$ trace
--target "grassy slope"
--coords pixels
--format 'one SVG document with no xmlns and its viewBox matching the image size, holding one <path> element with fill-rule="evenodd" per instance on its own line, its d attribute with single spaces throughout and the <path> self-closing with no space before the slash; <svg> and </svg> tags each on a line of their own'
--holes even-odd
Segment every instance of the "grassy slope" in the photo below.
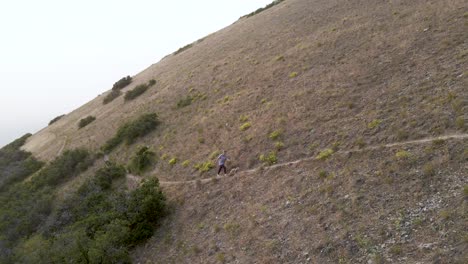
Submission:
<svg viewBox="0 0 468 264">
<path fill-rule="evenodd" d="M 240 20 L 229 27 L 208 36 L 180 54 L 169 56 L 134 77 L 134 81 L 125 91 L 153 78 L 159 82 L 140 98 L 124 104 L 123 97 L 102 106 L 102 95 L 29 138 L 25 148 L 44 160 L 50 160 L 61 151 L 82 145 L 95 150 L 114 134 L 119 125 L 144 113 L 156 110 L 162 122 L 161 128 L 132 146 L 122 146 L 112 153 L 111 158 L 126 162 L 139 144 L 149 145 L 161 156 L 177 157 L 179 161 L 190 160 L 192 164 L 206 160 L 213 151 L 226 148 L 234 164 L 242 170 L 261 166 L 258 155 L 273 150 L 275 142 L 267 137 L 270 132 L 281 129 L 282 135 L 279 139 L 286 147 L 277 154 L 280 162 L 316 155 L 321 150 L 339 142 L 342 149 L 357 148 L 359 144 L 372 145 L 453 133 L 466 133 L 466 125 L 457 124 L 456 120 L 466 120 L 468 71 L 467 11 L 462 0 L 438 1 L 318 1 L 290 0 L 253 17 Z M 279 189 L 284 179 L 280 176 L 289 174 L 287 170 L 270 175 L 275 181 L 243 178 L 219 183 L 210 192 L 172 189 L 166 190 L 174 197 L 185 195 L 196 200 L 181 209 L 196 208 L 200 221 L 210 226 L 215 217 L 202 218 L 211 213 L 210 205 L 203 205 L 214 200 L 228 204 L 237 196 L 257 198 L 246 202 L 268 199 L 266 207 L 279 208 L 279 197 L 262 194 L 253 190 Z M 194 172 L 192 167 L 182 167 L 180 162 L 173 167 L 161 160 L 151 174 L 166 180 L 182 180 L 209 177 Z M 186 234 L 183 228 L 175 240 L 197 244 L 205 233 Z M 283 232 L 284 225 L 293 225 L 292 215 L 279 215 L 272 232 Z M 184 108 L 176 109 L 177 102 L 188 95 L 206 95 L 206 100 L 198 100 Z M 455 163 L 444 163 L 440 168 L 456 181 L 461 172 Z M 190 220 L 189 210 L 175 213 L 181 220 L 169 226 L 173 232 Z M 403 208 L 411 208 L 431 195 L 429 191 L 404 206 L 402 196 L 394 202 Z M 78 132 L 77 121 L 90 114 L 98 119 Z M 218 251 L 210 255 L 206 252 L 211 246 L 199 248 L 210 263 L 222 258 Z M 253 127 L 243 132 L 239 129 L 241 115 L 247 115 Z M 365 154 L 352 161 L 357 164 L 376 163 L 372 155 Z M 172 247 L 160 254 L 171 259 L 181 252 Z M 308 241 L 308 237 L 291 235 L 291 240 Z M 357 167 L 355 172 L 371 176 L 367 169 Z M 376 205 L 384 208 L 385 198 L 380 195 Z M 374 120 L 382 121 L 374 129 L 367 126 Z M 151 252 L 138 251 L 142 258 L 151 257 Z M 252 188 L 251 194 L 241 192 L 243 186 Z M 239 208 L 235 212 L 246 218 L 248 214 Z M 227 219 L 234 218 L 233 211 L 225 211 Z M 297 260 L 285 252 L 286 260 L 293 262 Z M 227 257 L 242 258 L 230 250 Z M 365 189 L 361 192 L 381 192 L 377 189 Z M 396 167 L 396 172 L 407 173 L 404 168 Z M 376 153 L 386 158 L 395 154 Z M 309 222 L 313 227 L 324 221 Z M 275 250 L 276 241 L 267 244 Z M 320 253 L 309 251 L 317 259 Z M 237 192 L 228 191 L 235 184 Z M 357 226 L 348 228 L 355 234 Z M 152 247 L 165 248 L 155 242 Z M 356 225 L 365 225 L 365 221 L 358 221 Z M 437 252 L 432 251 L 428 258 L 435 256 Z M 327 258 L 336 261 L 336 254 Z M 246 254 L 244 259 L 257 257 Z M 319 169 L 305 167 L 304 171 Z M 333 171 L 335 165 L 326 165 Z M 415 150 L 418 157 L 422 150 Z M 323 205 L 326 210 L 334 209 Z"/>
</svg>

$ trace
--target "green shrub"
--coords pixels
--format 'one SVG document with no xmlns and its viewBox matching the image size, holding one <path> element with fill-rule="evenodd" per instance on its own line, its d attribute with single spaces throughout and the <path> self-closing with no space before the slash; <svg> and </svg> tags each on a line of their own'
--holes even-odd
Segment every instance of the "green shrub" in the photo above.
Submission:
<svg viewBox="0 0 468 264">
<path fill-rule="evenodd" d="M 102 148 L 103 151 L 107 153 L 111 151 L 121 143 L 124 142 L 127 144 L 132 144 L 137 138 L 142 137 L 146 135 L 155 129 L 159 124 L 158 116 L 154 113 L 148 113 L 150 114 L 145 114 L 133 121 L 126 123 L 119 128 L 116 134 L 113 138 L 109 139 Z"/>
<path fill-rule="evenodd" d="M 119 90 L 111 90 L 111 92 L 104 97 L 103 102 L 104 105 L 109 103 L 111 102 L 122 94 L 123 93 Z"/>
<path fill-rule="evenodd" d="M 13 183 L 18 182 L 23 180 L 30 175 L 37 171 L 43 166 L 43 162 L 37 160 L 33 157 L 31 153 L 23 151 L 20 149 L 31 135 L 32 134 L 27 134 L 7 145 L 0 149 L 0 192 L 13 184 Z"/>
<path fill-rule="evenodd" d="M 396 152 L 395 156 L 396 158 L 401 160 L 408 159 L 411 155 L 408 151 L 404 150 L 400 150 Z"/>
<path fill-rule="evenodd" d="M 65 152 L 34 175 L 29 181 L 19 182 L 11 186 L 4 191 L 0 192 L 0 234 L 0 243 L 3 247 L 0 251 L 0 259 L 6 259 L 12 257 L 10 253 L 18 244 L 18 242 L 29 237 L 43 227 L 46 220 L 51 213 L 56 187 L 66 181 L 76 176 L 88 168 L 92 163 L 92 158 L 86 150 L 71 150 Z"/>
<path fill-rule="evenodd" d="M 79 188 L 78 192 L 74 194 L 62 204 L 62 210 L 58 211 L 53 223 L 54 231 L 46 231 L 46 235 L 50 238 L 45 249 L 48 262 L 65 263 L 102 263 L 103 259 L 107 263 L 130 263 L 130 258 L 128 253 L 131 248 L 152 236 L 155 227 L 166 213 L 165 198 L 159 187 L 158 179 L 153 179 L 146 181 L 138 188 L 128 194 L 123 190 L 107 188 L 112 182 L 106 181 L 106 188 L 102 188 L 98 181 L 92 179 L 87 181 Z M 116 179 L 122 176 L 122 166 L 115 164 L 97 172 L 106 175 L 106 179 Z M 44 248 L 44 243 L 36 243 L 40 248 Z"/>
<path fill-rule="evenodd" d="M 278 154 L 274 151 L 272 151 L 267 154 L 261 154 L 259 157 L 260 161 L 264 162 L 270 165 L 276 164 L 278 160 L 277 155 Z"/>
<path fill-rule="evenodd" d="M 323 170 L 322 169 L 319 173 L 319 178 L 322 179 L 326 179 L 328 176 L 329 175 L 327 171 Z"/>
<path fill-rule="evenodd" d="M 190 165 L 190 161 L 188 160 L 186 160 L 182 162 L 182 166 L 187 167 Z"/>
<path fill-rule="evenodd" d="M 101 168 L 95 173 L 94 182 L 97 186 L 98 186 L 103 190 L 105 190 L 110 189 L 112 182 L 116 179 L 125 177 L 126 173 L 125 167 L 120 165 L 114 164 L 110 164 L 105 167 Z"/>
<path fill-rule="evenodd" d="M 92 116 L 87 116 L 87 117 L 80 120 L 78 124 L 79 129 L 80 129 L 86 126 L 95 120 L 96 120 L 96 117 Z"/>
<path fill-rule="evenodd" d="M 175 158 L 170 159 L 168 163 L 170 163 L 168 164 L 172 166 L 175 165 L 177 162 L 177 158 L 173 157 Z"/>
<path fill-rule="evenodd" d="M 139 148 L 135 154 L 131 159 L 127 167 L 130 172 L 136 174 L 140 174 L 144 172 L 146 170 L 154 163 L 155 159 L 155 153 L 148 148 L 150 147 L 144 146 Z"/>
<path fill-rule="evenodd" d="M 193 43 L 186 45 L 181 48 L 179 48 L 175 53 L 174 51 L 174 55 L 176 55 L 192 47 L 193 45 Z"/>
<path fill-rule="evenodd" d="M 66 150 L 62 155 L 58 157 L 43 169 L 36 175 L 30 180 L 36 188 L 46 186 L 56 186 L 63 183 L 68 180 L 78 175 L 85 170 L 94 163 L 94 158 L 87 150 L 83 149 Z"/>
<path fill-rule="evenodd" d="M 188 106 L 193 102 L 193 98 L 189 95 L 185 97 L 186 98 L 180 99 L 177 103 L 177 108 L 182 108 Z"/>
<path fill-rule="evenodd" d="M 251 127 L 251 123 L 250 122 L 246 122 L 240 126 L 240 130 L 243 131 L 244 131 L 250 128 Z"/>
<path fill-rule="evenodd" d="M 269 138 L 273 140 L 275 140 L 279 138 L 282 134 L 283 133 L 279 130 L 276 130 L 274 131 L 269 134 Z"/>
<path fill-rule="evenodd" d="M 284 146 L 285 146 L 283 142 L 277 141 L 279 142 L 275 142 L 275 147 L 277 151 L 278 149 L 278 151 L 284 148 Z"/>
<path fill-rule="evenodd" d="M 378 119 L 376 119 L 372 121 L 367 125 L 369 129 L 373 129 L 379 126 L 382 122 L 382 120 Z"/>
<path fill-rule="evenodd" d="M 460 116 L 456 118 L 455 123 L 457 127 L 457 128 L 462 129 L 465 127 L 465 121 L 463 116 Z"/>
<path fill-rule="evenodd" d="M 294 78 L 298 76 L 298 73 L 297 72 L 293 72 L 289 74 L 289 76 L 290 78 Z"/>
<path fill-rule="evenodd" d="M 145 92 L 152 86 L 157 82 L 153 79 L 149 81 L 148 84 L 141 84 L 137 86 L 132 90 L 126 92 L 124 98 L 125 101 L 129 101 L 134 99 L 136 98 Z"/>
<path fill-rule="evenodd" d="M 249 117 L 245 115 L 241 115 L 239 119 L 239 121 L 243 123 L 247 122 L 249 118 L 247 118 Z"/>
<path fill-rule="evenodd" d="M 194 168 L 198 170 L 199 172 L 204 173 L 202 172 L 207 172 L 215 167 L 215 165 L 213 161 L 205 161 L 207 162 L 195 164 Z"/>
<path fill-rule="evenodd" d="M 49 125 L 50 125 L 56 122 L 61 119 L 61 118 L 65 116 L 65 114 L 58 116 L 51 120 L 48 124 Z"/>
<path fill-rule="evenodd" d="M 326 150 L 322 150 L 316 157 L 316 159 L 323 160 L 328 158 L 334 153 L 333 149 L 324 149 Z"/>
<path fill-rule="evenodd" d="M 269 4 L 262 8 L 260 8 L 253 12 L 241 17 L 242 18 L 247 17 L 245 18 L 251 17 L 264 11 L 286 0 L 274 0 L 273 2 Z"/>
<path fill-rule="evenodd" d="M 120 90 L 124 88 L 132 82 L 132 78 L 129 76 L 122 78 L 113 85 L 112 90 Z"/>
</svg>

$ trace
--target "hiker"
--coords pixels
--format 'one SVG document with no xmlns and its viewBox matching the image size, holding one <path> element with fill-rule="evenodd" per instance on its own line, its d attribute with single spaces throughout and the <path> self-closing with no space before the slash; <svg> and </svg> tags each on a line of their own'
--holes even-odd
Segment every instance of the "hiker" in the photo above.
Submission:
<svg viewBox="0 0 468 264">
<path fill-rule="evenodd" d="M 224 171 L 225 176 L 227 174 L 227 170 L 225 164 L 228 159 L 228 157 L 226 155 L 226 151 L 223 150 L 222 154 L 218 156 L 217 160 L 219 167 L 218 171 L 217 176 L 220 176 L 220 173 L 223 168 Z"/>
</svg>

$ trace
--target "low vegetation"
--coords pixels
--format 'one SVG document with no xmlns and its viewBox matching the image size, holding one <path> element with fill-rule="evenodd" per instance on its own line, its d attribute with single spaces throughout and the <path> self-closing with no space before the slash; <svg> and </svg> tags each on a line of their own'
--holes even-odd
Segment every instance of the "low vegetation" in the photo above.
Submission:
<svg viewBox="0 0 468 264">
<path fill-rule="evenodd" d="M 28 176 L 39 170 L 43 165 L 43 163 L 37 160 L 28 152 L 23 151 L 19 148 L 26 142 L 27 138 L 31 136 L 31 134 L 27 134 L 22 137 L 7 145 L 0 150 L 0 191 L 12 184 L 23 180 Z"/>
<path fill-rule="evenodd" d="M 111 92 L 104 97 L 103 102 L 104 105 L 109 103 L 111 102 L 122 94 L 123 93 L 119 90 L 111 90 Z"/>
<path fill-rule="evenodd" d="M 112 90 L 120 90 L 124 88 L 129 85 L 132 81 L 132 77 L 128 76 L 122 78 L 113 85 Z"/>
<path fill-rule="evenodd" d="M 131 159 L 127 167 L 130 172 L 138 175 L 142 173 L 152 166 L 151 165 L 155 162 L 155 160 L 156 154 L 147 147 L 148 146 L 144 146 L 139 148 L 135 154 Z"/>
<path fill-rule="evenodd" d="M 96 120 L 96 117 L 92 116 L 87 116 L 87 117 L 80 120 L 78 124 L 79 129 L 80 129 L 86 126 Z"/>
<path fill-rule="evenodd" d="M 181 99 L 177 102 L 177 108 L 182 108 L 188 106 L 192 103 L 193 99 L 190 95 L 187 95 L 187 96 Z"/>
<path fill-rule="evenodd" d="M 323 160 L 329 158 L 334 152 L 334 150 L 332 149 L 326 149 L 322 151 L 316 156 L 316 159 Z"/>
<path fill-rule="evenodd" d="M 282 2 L 286 0 L 276 0 L 262 8 L 257 9 L 257 10 L 246 15 L 241 17 L 242 18 L 247 17 L 245 18 L 251 17 L 264 11 L 276 5 L 281 3 Z"/>
<path fill-rule="evenodd" d="M 93 162 L 93 157 L 86 150 L 70 150 L 65 152 L 33 176 L 30 181 L 19 182 L 5 186 L 4 190 L 0 193 L 0 234 L 0 259 L 4 260 L 8 263 L 26 263 L 19 260 L 13 261 L 13 253 L 20 243 L 38 231 L 43 225 L 52 211 L 52 201 L 54 201 L 56 187 L 68 180 L 78 175 L 89 167 Z"/>
<path fill-rule="evenodd" d="M 272 151 L 267 154 L 262 154 L 259 156 L 259 160 L 270 165 L 276 164 L 278 160 L 277 155 L 278 154 L 274 151 Z"/>
<path fill-rule="evenodd" d="M 251 127 L 251 123 L 250 122 L 246 122 L 240 126 L 240 130 L 243 131 L 244 131 L 250 128 Z"/>
<path fill-rule="evenodd" d="M 102 148 L 103 151 L 107 153 L 111 151 L 116 147 L 123 142 L 129 145 L 133 143 L 137 138 L 142 137 L 146 135 L 152 131 L 158 126 L 160 122 L 156 113 L 149 113 L 141 116 L 137 119 L 133 121 L 126 123 L 119 128 L 115 136 L 107 141 Z"/>
<path fill-rule="evenodd" d="M 146 84 L 141 84 L 137 86 L 133 89 L 129 91 L 126 92 L 124 98 L 125 101 L 129 101 L 134 99 L 141 95 L 145 92 L 152 86 L 157 83 L 156 82 L 154 79 L 152 79 Z"/>
<path fill-rule="evenodd" d="M 183 52 L 184 51 L 190 49 L 193 45 L 193 43 L 189 44 L 188 44 L 180 48 L 175 52 L 174 51 L 174 55 L 176 55 Z"/>
<path fill-rule="evenodd" d="M 194 167 L 196 169 L 200 172 L 202 173 L 207 172 L 215 167 L 215 165 L 213 161 L 205 161 L 207 162 L 199 163 L 195 164 Z"/>
<path fill-rule="evenodd" d="M 52 119 L 48 124 L 49 125 L 51 125 L 59 120 L 66 115 L 64 114 L 59 116 L 58 116 Z"/>
<path fill-rule="evenodd" d="M 130 263 L 128 252 L 132 247 L 152 236 L 155 226 L 165 214 L 165 198 L 160 190 L 157 179 L 152 179 L 143 183 L 141 187 L 128 193 L 122 190 L 112 188 L 112 181 L 125 177 L 125 170 L 122 165 L 112 164 L 98 170 L 94 177 L 85 182 L 78 190 L 59 205 L 45 227 L 43 232 L 34 236 L 35 243 L 29 243 L 16 249 L 13 258 L 16 262 L 27 263 L 104 263 L 126 263 Z"/>
</svg>

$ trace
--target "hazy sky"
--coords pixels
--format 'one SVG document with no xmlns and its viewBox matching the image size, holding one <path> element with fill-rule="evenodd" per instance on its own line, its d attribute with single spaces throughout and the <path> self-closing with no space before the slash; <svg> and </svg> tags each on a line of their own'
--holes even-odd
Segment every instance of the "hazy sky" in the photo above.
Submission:
<svg viewBox="0 0 468 264">
<path fill-rule="evenodd" d="M 78 1 L 64 0 L 0 0 L 0 147 L 28 132 L 34 133 L 46 126 L 51 119 L 59 115 L 68 113 L 110 88 L 114 82 L 126 75 L 134 75 L 181 47 L 229 25 L 236 21 L 239 17 L 266 5 L 273 0 L 173 0 L 169 1 L 147 0 L 122 1 L 118 0 L 82 0 Z"/>
</svg>

